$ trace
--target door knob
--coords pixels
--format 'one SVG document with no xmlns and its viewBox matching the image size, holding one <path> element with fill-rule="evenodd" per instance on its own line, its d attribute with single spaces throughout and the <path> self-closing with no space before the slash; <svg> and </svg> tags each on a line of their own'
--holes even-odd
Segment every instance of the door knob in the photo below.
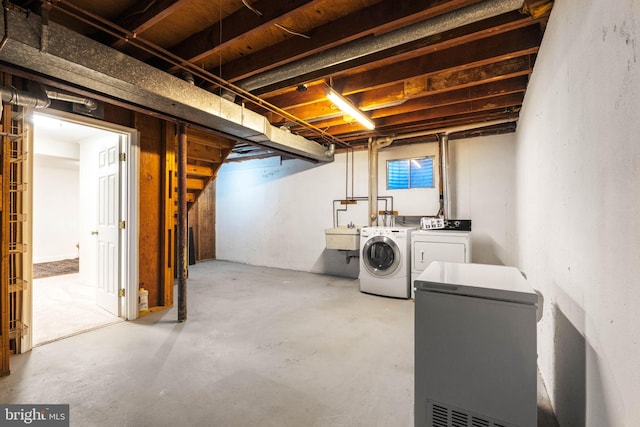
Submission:
<svg viewBox="0 0 640 427">
<path fill-rule="evenodd" d="M 91 235 L 98 235 L 99 233 L 97 230 L 95 231 L 91 231 Z"/>
</svg>

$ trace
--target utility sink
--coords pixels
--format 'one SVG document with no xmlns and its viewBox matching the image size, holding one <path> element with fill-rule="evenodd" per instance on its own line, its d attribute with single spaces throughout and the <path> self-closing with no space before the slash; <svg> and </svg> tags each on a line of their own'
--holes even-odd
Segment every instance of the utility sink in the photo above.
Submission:
<svg viewBox="0 0 640 427">
<path fill-rule="evenodd" d="M 326 249 L 349 250 L 359 250 L 360 246 L 360 227 L 356 226 L 352 227 L 348 226 L 341 226 L 333 228 L 325 229 L 326 241 Z"/>
</svg>

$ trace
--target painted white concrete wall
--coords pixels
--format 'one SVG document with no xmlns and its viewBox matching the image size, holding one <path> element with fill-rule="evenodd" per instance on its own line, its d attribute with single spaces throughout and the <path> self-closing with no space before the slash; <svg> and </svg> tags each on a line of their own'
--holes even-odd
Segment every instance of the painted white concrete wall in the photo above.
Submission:
<svg viewBox="0 0 640 427">
<path fill-rule="evenodd" d="M 437 143 L 427 143 L 423 144 L 414 144 L 395 147 L 392 144 L 390 147 L 383 149 L 379 152 L 378 192 L 379 196 L 392 196 L 394 201 L 394 210 L 398 211 L 399 215 L 416 216 L 432 216 L 437 215 L 439 208 L 439 182 L 438 173 L 439 151 Z M 423 157 L 434 157 L 434 188 L 393 190 L 387 190 L 386 185 L 387 161 L 410 158 Z M 365 188 L 364 195 L 367 195 L 368 188 L 365 175 L 365 180 L 363 184 Z M 364 161 L 367 162 L 366 151 L 363 155 Z M 367 168 L 367 163 L 363 163 L 363 167 Z"/>
<path fill-rule="evenodd" d="M 279 158 L 225 164 L 218 173 L 216 199 L 217 206 L 216 233 L 217 258 L 250 264 L 324 273 L 357 278 L 359 273 L 359 261 L 356 257 L 347 264 L 345 252 L 325 249 L 325 229 L 333 227 L 334 208 L 333 201 L 353 196 L 366 198 L 368 191 L 368 163 L 366 151 L 356 151 L 353 160 L 353 195 L 351 189 L 351 155 L 339 154 L 333 163 L 318 165 L 296 160 L 280 162 Z M 452 141 L 450 148 L 451 158 L 451 184 L 458 190 L 455 199 L 456 209 L 462 218 L 471 218 L 473 222 L 472 240 L 474 261 L 501 264 L 510 262 L 507 249 L 511 244 L 513 217 L 513 134 L 462 141 Z M 437 160 L 438 145 L 433 143 L 386 148 L 379 153 L 379 196 L 393 196 L 394 208 L 401 215 L 436 215 L 439 205 L 438 180 L 433 189 L 386 191 L 386 161 L 390 159 L 435 155 Z M 368 201 L 362 200 L 356 205 L 348 205 L 347 211 L 338 213 L 338 225 L 356 224 L 367 225 Z M 380 201 L 378 208 L 384 210 L 384 204 Z"/>
<path fill-rule="evenodd" d="M 544 316 L 539 326 L 539 365 L 561 426 L 628 427 L 640 425 L 640 256 L 640 145 L 638 141 L 640 130 L 640 2 L 633 0 L 562 0 L 555 3 L 527 93 L 517 132 L 516 239 L 514 250 L 518 265 L 534 286 L 542 291 L 546 300 Z"/>
<path fill-rule="evenodd" d="M 472 220 L 471 242 L 472 246 L 472 262 L 485 264 L 512 265 L 516 261 L 513 257 L 513 241 L 515 221 L 515 169 L 514 164 L 515 134 L 502 135 L 462 140 L 450 140 L 449 145 L 451 204 L 450 214 L 452 218 Z"/>
<path fill-rule="evenodd" d="M 79 232 L 78 227 L 79 179 L 79 153 L 77 144 L 52 141 L 47 141 L 43 138 L 36 138 L 34 142 L 33 207 L 33 263 L 53 261 L 78 257 Z M 57 152 L 59 155 L 50 155 Z"/>
</svg>

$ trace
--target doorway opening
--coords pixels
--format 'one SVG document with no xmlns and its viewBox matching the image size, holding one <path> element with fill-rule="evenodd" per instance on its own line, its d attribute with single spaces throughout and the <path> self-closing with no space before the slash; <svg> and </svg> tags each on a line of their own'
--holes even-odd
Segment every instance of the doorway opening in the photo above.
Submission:
<svg viewBox="0 0 640 427">
<path fill-rule="evenodd" d="M 130 236 L 138 221 L 129 205 L 136 194 L 132 190 L 132 169 L 136 166 L 126 164 L 127 154 L 135 152 L 135 134 L 129 129 L 122 129 L 76 116 L 38 112 L 33 114 L 32 242 L 33 272 L 31 337 L 32 345 L 36 346 L 135 317 L 137 313 L 130 306 L 130 298 L 121 298 L 130 288 L 132 273 L 137 272 L 137 249 L 133 251 Z"/>
</svg>

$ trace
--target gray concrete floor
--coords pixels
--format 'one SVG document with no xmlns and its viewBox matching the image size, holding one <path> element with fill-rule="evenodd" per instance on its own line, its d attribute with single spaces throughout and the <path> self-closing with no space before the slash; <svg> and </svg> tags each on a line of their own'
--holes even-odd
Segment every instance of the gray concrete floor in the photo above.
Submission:
<svg viewBox="0 0 640 427">
<path fill-rule="evenodd" d="M 191 265 L 188 286 L 188 322 L 176 323 L 176 309 L 150 314 L 136 321 L 120 323 L 38 347 L 29 353 L 11 358 L 11 375 L 0 380 L 0 403 L 70 403 L 71 426 L 413 426 L 413 302 L 367 295 L 359 292 L 357 280 L 214 261 Z M 550 411 L 542 383 L 539 406 L 543 417 Z M 551 413 L 548 424 L 538 423 L 544 427 L 556 425 Z"/>
</svg>

